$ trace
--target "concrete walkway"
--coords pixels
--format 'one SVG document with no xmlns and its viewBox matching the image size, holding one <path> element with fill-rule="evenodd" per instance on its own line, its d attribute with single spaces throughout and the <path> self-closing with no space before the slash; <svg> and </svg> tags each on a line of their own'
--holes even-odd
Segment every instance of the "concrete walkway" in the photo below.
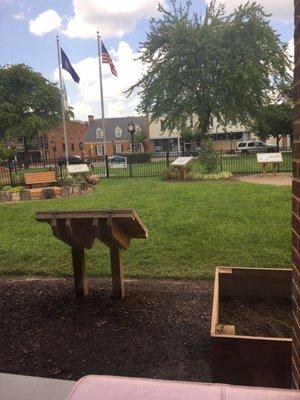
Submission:
<svg viewBox="0 0 300 400">
<path fill-rule="evenodd" d="M 6 374 L 2 373 L 0 376 L 0 399 L 3 400 L 65 400 L 75 384 L 75 381 L 70 381 L 35 377 L 19 375 Z"/>
</svg>

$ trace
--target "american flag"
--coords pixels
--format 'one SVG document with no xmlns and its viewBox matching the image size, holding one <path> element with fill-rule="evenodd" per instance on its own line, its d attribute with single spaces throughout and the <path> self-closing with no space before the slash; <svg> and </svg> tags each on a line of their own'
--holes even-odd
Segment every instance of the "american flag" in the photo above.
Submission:
<svg viewBox="0 0 300 400">
<path fill-rule="evenodd" d="M 117 72 L 114 65 L 112 60 L 107 50 L 102 41 L 101 40 L 102 50 L 102 62 L 110 65 L 111 73 L 116 76 L 117 76 Z"/>
</svg>

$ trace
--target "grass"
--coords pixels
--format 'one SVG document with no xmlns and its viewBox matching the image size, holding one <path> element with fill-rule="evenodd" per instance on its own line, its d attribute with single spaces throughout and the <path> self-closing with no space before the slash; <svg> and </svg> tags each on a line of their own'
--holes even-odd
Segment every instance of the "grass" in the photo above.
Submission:
<svg viewBox="0 0 300 400">
<path fill-rule="evenodd" d="M 133 277 L 142 276 L 184 278 L 212 278 L 216 265 L 251 267 L 290 267 L 290 227 L 291 197 L 290 188 L 249 184 L 240 182 L 208 182 L 166 183 L 157 178 L 144 179 L 116 179 L 104 180 L 96 186 L 94 193 L 84 196 L 60 199 L 0 205 L 0 275 L 38 274 L 63 276 L 72 274 L 70 251 L 68 247 L 53 237 L 49 225 L 36 222 L 34 218 L 35 211 L 49 210 L 107 208 L 134 208 L 139 214 L 149 230 L 149 240 L 134 240 L 125 255 L 126 275 Z M 87 265 L 90 275 L 110 275 L 108 253 L 104 245 L 97 241 L 92 250 L 87 252 Z"/>
</svg>

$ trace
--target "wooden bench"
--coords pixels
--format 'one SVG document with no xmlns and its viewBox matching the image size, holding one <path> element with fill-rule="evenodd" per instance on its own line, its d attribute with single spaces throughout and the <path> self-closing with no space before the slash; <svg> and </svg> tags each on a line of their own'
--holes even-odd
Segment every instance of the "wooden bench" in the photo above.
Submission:
<svg viewBox="0 0 300 400">
<path fill-rule="evenodd" d="M 30 190 L 31 198 L 34 199 L 39 198 L 41 197 L 41 193 L 43 188 L 44 188 L 48 186 L 44 186 L 36 188 L 32 188 L 33 185 L 47 185 L 51 183 L 56 183 L 57 181 L 54 171 L 50 171 L 48 172 L 28 173 L 24 174 L 25 182 L 26 184 L 30 186 Z M 56 195 L 58 195 L 62 192 L 60 187 L 52 186 Z"/>
</svg>

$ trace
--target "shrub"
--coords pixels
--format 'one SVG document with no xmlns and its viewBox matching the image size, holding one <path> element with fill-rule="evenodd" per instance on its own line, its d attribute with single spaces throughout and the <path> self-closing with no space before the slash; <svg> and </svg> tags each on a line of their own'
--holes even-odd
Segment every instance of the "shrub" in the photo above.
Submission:
<svg viewBox="0 0 300 400">
<path fill-rule="evenodd" d="M 213 142 L 210 138 L 206 138 L 201 142 L 201 146 L 199 154 L 199 159 L 200 161 L 204 166 L 206 173 L 212 173 L 216 171 L 217 169 L 220 157 L 219 153 L 214 150 L 214 147 Z"/>
<path fill-rule="evenodd" d="M 167 169 L 163 174 L 163 179 L 166 180 L 185 180 L 193 178 L 191 172 L 192 166 L 193 165 L 189 164 L 184 167 L 171 166 L 167 168 Z"/>
<path fill-rule="evenodd" d="M 138 163 L 142 163 L 151 162 L 151 153 L 125 153 L 120 155 L 127 158 L 127 162 L 133 164 Z"/>
<path fill-rule="evenodd" d="M 231 172 L 228 172 L 224 171 L 224 172 L 217 173 L 203 174 L 194 174 L 193 177 L 194 180 L 222 180 L 231 178 L 233 176 Z"/>
<path fill-rule="evenodd" d="M 22 186 L 10 187 L 12 186 L 6 186 L 2 188 L 2 191 L 4 191 L 12 193 L 19 193 L 23 191 L 24 191 L 24 187 Z"/>
</svg>

